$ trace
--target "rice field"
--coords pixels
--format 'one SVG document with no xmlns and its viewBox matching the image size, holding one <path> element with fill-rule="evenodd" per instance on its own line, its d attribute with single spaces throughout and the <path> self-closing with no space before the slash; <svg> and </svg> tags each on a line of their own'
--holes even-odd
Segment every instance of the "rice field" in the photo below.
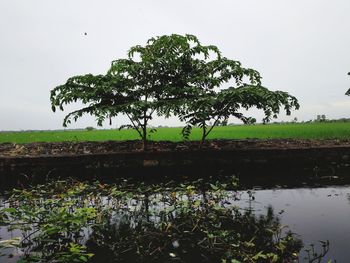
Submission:
<svg viewBox="0 0 350 263">
<path fill-rule="evenodd" d="M 299 123 L 277 124 L 270 124 L 264 125 L 260 124 L 252 125 L 240 125 L 215 127 L 207 139 L 237 139 L 256 138 L 260 139 L 277 138 L 321 139 L 350 139 L 350 122 L 335 122 L 333 123 Z M 132 140 L 139 139 L 137 133 L 133 130 L 116 130 L 111 129 L 107 130 L 70 130 L 48 131 L 32 131 L 10 132 L 0 132 L 0 143 L 8 142 L 17 143 L 43 142 L 78 141 L 96 141 L 119 140 Z M 158 128 L 156 133 L 150 135 L 150 140 L 163 141 L 182 141 L 181 131 L 182 127 L 174 127 L 172 128 Z M 201 130 L 198 128 L 194 128 L 189 140 L 199 140 L 201 135 Z"/>
</svg>

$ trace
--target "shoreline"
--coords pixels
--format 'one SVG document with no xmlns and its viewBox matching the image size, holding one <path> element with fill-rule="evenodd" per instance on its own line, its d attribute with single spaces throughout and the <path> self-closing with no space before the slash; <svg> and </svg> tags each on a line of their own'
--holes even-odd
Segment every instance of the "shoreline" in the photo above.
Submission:
<svg viewBox="0 0 350 263">
<path fill-rule="evenodd" d="M 318 140 L 300 139 L 219 139 L 205 141 L 201 149 L 198 141 L 185 141 L 181 142 L 163 141 L 149 141 L 149 149 L 145 152 L 141 149 L 142 145 L 141 140 L 113 141 L 92 141 L 76 142 L 72 141 L 56 142 L 37 142 L 21 144 L 11 143 L 0 143 L 0 158 L 9 157 L 34 157 L 57 156 L 68 156 L 102 154 L 133 153 L 172 152 L 195 151 L 234 151 L 239 150 L 243 151 L 247 150 L 282 149 L 286 150 L 291 149 L 310 149 L 350 147 L 350 140 L 326 139 Z"/>
<path fill-rule="evenodd" d="M 343 141 L 333 145 L 331 140 L 327 141 L 265 140 L 214 140 L 209 142 L 201 149 L 191 147 L 195 142 L 176 143 L 164 142 L 153 142 L 151 151 L 127 151 L 127 147 L 122 152 L 120 147 L 118 152 L 104 151 L 100 143 L 89 143 L 91 147 L 100 146 L 100 152 L 78 153 L 70 154 L 65 153 L 28 155 L 0 156 L 0 184 L 22 183 L 26 182 L 30 183 L 50 178 L 60 178 L 72 176 L 82 179 L 112 179 L 116 177 L 126 177 L 162 180 L 168 178 L 191 178 L 224 175 L 237 175 L 242 183 L 260 184 L 271 181 L 281 184 L 286 183 L 301 183 L 314 179 L 331 180 L 338 179 L 342 182 L 350 181 L 350 141 Z M 126 142 L 105 142 L 105 146 L 130 146 L 140 145 L 140 141 L 130 141 Z M 66 143 L 65 145 L 76 146 L 75 144 Z M 85 151 L 90 149 L 85 143 Z M 37 147 L 38 143 L 30 145 Z"/>
</svg>

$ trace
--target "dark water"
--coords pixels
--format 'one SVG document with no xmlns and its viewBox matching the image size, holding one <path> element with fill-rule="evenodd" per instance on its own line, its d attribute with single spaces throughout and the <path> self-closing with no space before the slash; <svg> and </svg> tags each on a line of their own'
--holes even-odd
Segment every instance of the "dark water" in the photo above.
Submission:
<svg viewBox="0 0 350 263">
<path fill-rule="evenodd" d="M 316 249 L 321 250 L 319 240 L 330 240 L 330 249 L 326 256 L 322 262 L 327 262 L 329 258 L 338 262 L 350 262 L 350 185 L 342 186 L 315 188 L 276 189 L 260 190 L 252 190 L 254 199 L 250 198 L 246 190 L 242 192 L 240 201 L 235 201 L 236 204 L 243 208 L 250 208 L 254 210 L 256 214 L 265 214 L 267 206 L 272 206 L 275 212 L 281 219 L 281 223 L 288 226 L 292 232 L 299 234 L 305 246 L 309 246 L 309 244 L 315 244 Z M 8 232 L 6 227 L 0 227 L 0 240 L 12 238 L 20 235 L 19 231 Z M 0 262 L 16 262 L 16 257 L 11 259 L 0 257 Z M 305 260 L 301 256 L 300 263 Z"/>
<path fill-rule="evenodd" d="M 337 186 L 335 187 L 311 188 L 283 189 L 260 190 L 254 191 L 255 200 L 250 201 L 247 194 L 242 196 L 242 200 L 238 202 L 242 207 L 247 207 L 251 206 L 257 213 L 264 213 L 268 205 L 272 206 L 276 214 L 280 214 L 281 222 L 284 225 L 288 225 L 292 232 L 299 234 L 306 246 L 312 243 L 320 249 L 319 240 L 330 240 L 330 249 L 326 256 L 322 262 L 327 262 L 328 259 L 335 259 L 339 262 L 350 262 L 350 186 Z"/>
</svg>

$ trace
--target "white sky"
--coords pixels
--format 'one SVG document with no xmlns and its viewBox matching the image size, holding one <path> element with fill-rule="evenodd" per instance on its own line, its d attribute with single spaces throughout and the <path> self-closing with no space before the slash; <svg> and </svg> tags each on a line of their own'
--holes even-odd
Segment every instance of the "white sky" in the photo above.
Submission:
<svg viewBox="0 0 350 263">
<path fill-rule="evenodd" d="M 192 0 L 143 0 L 113 1 L 101 0 L 97 1 L 81 0 L 0 0 L 0 130 L 53 129 L 62 129 L 62 121 L 65 113 L 51 111 L 49 93 L 52 88 L 64 83 L 70 76 L 89 73 L 104 74 L 109 67 L 112 60 L 126 57 L 127 50 L 132 46 L 138 44 L 144 45 L 146 40 L 154 36 L 174 33 L 183 34 L 188 33 L 196 35 L 204 45 L 211 44 L 218 46 L 224 56 L 241 61 L 243 66 L 253 68 L 259 71 L 263 77 L 263 85 L 273 90 L 284 90 L 297 97 L 301 105 L 301 109 L 293 113 L 290 118 L 281 113 L 279 120 L 289 120 L 296 117 L 300 120 L 314 119 L 318 114 L 324 114 L 329 118 L 350 117 L 350 97 L 344 95 L 350 84 L 350 77 L 346 75 L 350 68 L 350 0 L 344 0 Z M 69 128 L 96 126 L 95 118 L 86 116 Z M 165 120 L 156 118 L 153 125 L 180 125 L 176 119 Z M 114 126 L 123 124 L 126 120 L 119 118 L 114 121 Z M 262 115 L 253 110 L 250 114 L 260 120 Z"/>
</svg>

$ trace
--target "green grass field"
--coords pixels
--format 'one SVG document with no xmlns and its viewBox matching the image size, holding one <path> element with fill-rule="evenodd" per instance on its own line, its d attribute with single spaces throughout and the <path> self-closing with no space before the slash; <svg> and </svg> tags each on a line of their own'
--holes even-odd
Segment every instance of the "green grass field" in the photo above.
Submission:
<svg viewBox="0 0 350 263">
<path fill-rule="evenodd" d="M 298 123 L 294 124 L 242 125 L 219 127 L 215 127 L 209 137 L 209 139 L 234 139 L 257 138 L 263 139 L 270 138 L 289 138 L 312 139 L 350 139 L 350 122 L 337 122 L 333 123 Z M 131 140 L 138 139 L 137 133 L 132 130 L 94 130 L 90 131 L 82 130 L 75 130 L 71 131 L 46 131 L 24 132 L 0 132 L 0 143 L 8 142 L 17 143 L 40 142 L 75 141 L 95 141 L 118 140 Z M 182 139 L 180 132 L 182 128 L 158 128 L 156 133 L 151 135 L 150 139 L 160 141 L 160 140 L 181 141 Z M 199 140 L 200 136 L 200 129 L 194 127 L 190 140 Z"/>
</svg>

